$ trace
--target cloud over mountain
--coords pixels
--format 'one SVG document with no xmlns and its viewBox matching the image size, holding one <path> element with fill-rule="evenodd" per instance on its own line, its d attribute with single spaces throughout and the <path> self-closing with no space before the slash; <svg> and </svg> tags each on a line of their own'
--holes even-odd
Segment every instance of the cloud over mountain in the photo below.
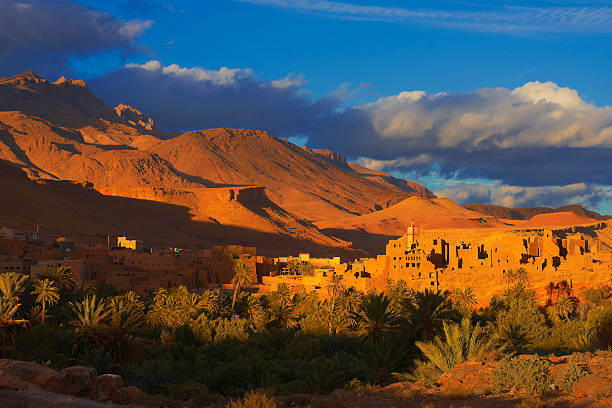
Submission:
<svg viewBox="0 0 612 408">
<path fill-rule="evenodd" d="M 140 107 L 162 127 L 170 129 L 199 129 L 217 127 L 237 127 L 270 130 L 274 135 L 287 137 L 302 133 L 309 133 L 313 120 L 335 111 L 339 103 L 338 98 L 330 97 L 314 100 L 303 90 L 304 80 L 291 75 L 272 81 L 258 79 L 250 69 L 223 67 L 215 71 L 198 67 L 182 67 L 176 64 L 165 65 L 153 59 L 143 64 L 128 64 L 123 68 L 90 81 L 90 87 L 110 104 L 125 102 Z"/>
<path fill-rule="evenodd" d="M 499 183 L 491 184 L 460 182 L 452 186 L 435 191 L 437 195 L 449 198 L 456 202 L 463 204 L 478 203 L 489 203 L 506 207 L 552 206 L 557 207 L 579 203 L 590 208 L 596 208 L 604 198 L 612 193 L 610 188 L 591 184 L 577 183 L 564 186 L 552 186 L 530 187 L 504 185 Z"/>
<path fill-rule="evenodd" d="M 133 50 L 135 39 L 154 23 L 149 20 L 134 20 L 124 21 L 104 12 L 85 7 L 72 0 L 57 0 L 53 1 L 43 0 L 2 0 L 0 4 L 0 75 L 8 75 L 31 69 L 43 74 L 69 70 L 68 58 L 76 56 L 84 56 L 112 50 L 120 50 L 127 53 Z"/>
<path fill-rule="evenodd" d="M 446 93 L 430 94 L 423 91 L 403 92 L 368 103 L 340 109 L 341 98 L 336 95 L 314 100 L 304 89 L 305 80 L 290 75 L 275 81 L 260 80 L 250 69 L 236 68 L 209 69 L 168 65 L 154 60 L 143 64 L 130 64 L 91 82 L 92 89 L 113 104 L 124 102 L 141 108 L 163 127 L 173 129 L 194 129 L 216 127 L 239 127 L 265 129 L 280 137 L 306 135 L 310 147 L 330 148 L 355 159 L 361 164 L 375 169 L 429 174 L 433 172 L 443 177 L 490 179 L 507 186 L 542 187 L 541 194 L 551 191 L 565 193 L 549 186 L 612 186 L 612 175 L 609 171 L 609 159 L 612 152 L 612 108 L 596 106 L 582 99 L 576 90 L 548 82 L 530 82 L 514 89 L 484 88 L 465 93 Z M 537 190 L 514 191 L 508 188 L 499 190 L 516 202 L 528 202 Z M 600 197 L 609 194 L 609 190 L 594 188 L 591 196 L 579 195 L 583 200 L 594 204 Z M 491 200 L 501 201 L 501 196 L 491 196 Z"/>
<path fill-rule="evenodd" d="M 444 175 L 490 178 L 518 185 L 563 185 L 581 182 L 604 184 L 612 184 L 612 174 L 606 170 L 612 150 L 612 108 L 595 106 L 583 100 L 575 90 L 552 83 L 535 81 L 514 89 L 496 88 L 485 88 L 466 93 L 448 93 L 430 94 L 420 91 L 403 92 L 371 103 L 352 107 L 336 115 L 329 115 L 312 134 L 309 143 L 315 147 L 325 145 L 335 149 L 342 149 L 346 155 L 360 157 L 362 163 L 370 163 L 381 169 L 429 172 L 434 169 Z"/>
</svg>

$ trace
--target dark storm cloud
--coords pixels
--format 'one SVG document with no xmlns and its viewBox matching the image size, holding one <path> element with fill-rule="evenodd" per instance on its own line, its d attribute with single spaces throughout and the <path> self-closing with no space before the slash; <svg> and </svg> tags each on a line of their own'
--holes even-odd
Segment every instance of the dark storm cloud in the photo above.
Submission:
<svg viewBox="0 0 612 408">
<path fill-rule="evenodd" d="M 134 20 L 122 21 L 104 12 L 84 7 L 73 1 L 65 0 L 24 0 L 20 1 L 2 0 L 0 4 L 0 75 L 8 75 L 31 69 L 43 75 L 55 75 L 69 70 L 68 58 L 75 56 L 85 56 L 111 50 L 120 50 L 125 53 L 133 52 L 134 40 L 145 30 L 152 25 L 151 21 Z"/>
<path fill-rule="evenodd" d="M 124 68 L 89 82 L 91 89 L 109 104 L 128 103 L 143 109 L 163 128 L 175 130 L 198 129 L 216 127 L 242 127 L 268 130 L 278 136 L 288 137 L 297 134 L 307 132 L 313 120 L 334 110 L 338 103 L 337 99 L 331 97 L 313 101 L 302 89 L 303 82 L 300 78 L 288 77 L 273 81 L 258 80 L 249 69 L 232 69 L 208 70 L 200 68 L 185 68 L 174 65 L 165 66 L 158 61 L 151 61 L 142 65 L 130 64 Z"/>
</svg>

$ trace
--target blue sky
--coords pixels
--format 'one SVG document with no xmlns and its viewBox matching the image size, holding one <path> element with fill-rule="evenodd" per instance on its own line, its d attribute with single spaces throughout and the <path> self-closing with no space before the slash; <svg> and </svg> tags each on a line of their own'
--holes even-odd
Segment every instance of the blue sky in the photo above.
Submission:
<svg viewBox="0 0 612 408">
<path fill-rule="evenodd" d="M 64 74 L 87 79 L 91 89 L 109 104 L 124 102 L 141 108 L 166 129 L 191 129 L 220 126 L 263 128 L 280 137 L 305 140 L 309 146 L 331 148 L 360 163 L 424 182 L 430 188 L 461 203 L 480 202 L 512 206 L 580 204 L 612 214 L 610 158 L 612 146 L 612 85 L 608 78 L 612 68 L 612 9 L 602 1 L 499 1 L 247 0 L 165 1 L 149 0 L 6 0 L 0 19 L 9 29 L 0 33 L 0 76 L 30 68 L 50 78 Z M 16 24 L 22 19 L 29 23 L 27 31 Z"/>
<path fill-rule="evenodd" d="M 250 67 L 262 78 L 271 80 L 293 73 L 303 76 L 314 96 L 321 96 L 347 82 L 356 87 L 363 82 L 372 86 L 360 97 L 367 100 L 405 90 L 424 90 L 430 92 L 464 92 L 483 87 L 500 87 L 513 88 L 534 80 L 549 81 L 578 90 L 585 99 L 600 105 L 612 105 L 612 82 L 593 78 L 604 78 L 612 69 L 612 25 L 606 30 L 570 30 L 558 33 L 554 27 L 548 32 L 520 29 L 498 32 L 484 32 L 473 29 L 455 29 L 442 24 L 420 24 L 412 22 L 366 21 L 341 18 L 335 15 L 314 14 L 296 9 L 229 0 L 179 1 L 167 6 L 155 1 L 82 1 L 81 4 L 102 10 L 124 19 L 151 19 L 156 23 L 140 37 L 140 43 L 149 47 L 149 55 L 127 57 L 131 60 L 143 62 L 153 57 L 162 61 L 188 67 L 201 66 L 212 69 L 223 67 Z M 516 7 L 593 6 L 598 2 L 590 2 L 434 1 L 362 1 L 350 1 L 354 4 L 409 9 L 471 11 L 488 10 L 503 13 Z M 104 70 L 111 70 L 123 62 L 118 58 L 92 68 L 80 67 L 83 74 L 99 73 Z"/>
</svg>

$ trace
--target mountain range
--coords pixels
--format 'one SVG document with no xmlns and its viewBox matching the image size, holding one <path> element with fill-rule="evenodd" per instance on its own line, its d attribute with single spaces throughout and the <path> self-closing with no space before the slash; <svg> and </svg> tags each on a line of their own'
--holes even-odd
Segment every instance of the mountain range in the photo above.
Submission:
<svg viewBox="0 0 612 408">
<path fill-rule="evenodd" d="M 362 167 L 329 150 L 300 147 L 260 130 L 222 128 L 183 132 L 168 132 L 157 128 L 153 119 L 133 107 L 123 104 L 113 108 L 91 93 L 84 82 L 63 78 L 51 83 L 30 71 L 13 77 L 0 79 L 0 157 L 3 191 L 11 192 L 0 199 L 3 208 L 10 209 L 0 216 L 0 224 L 26 226 L 35 224 L 86 240 L 123 233 L 141 237 L 161 245 L 207 245 L 232 242 L 258 246 L 265 253 L 296 252 L 303 249 L 316 253 L 342 252 L 350 255 L 378 251 L 383 238 L 400 234 L 412 219 L 425 228 L 502 228 L 513 225 L 512 220 L 526 220 L 537 214 L 571 212 L 585 221 L 604 219 L 600 215 L 577 206 L 559 209 L 516 209 L 479 205 L 462 207 L 447 199 L 438 198 L 423 185 Z M 374 244 L 368 234 L 382 238 Z"/>
</svg>

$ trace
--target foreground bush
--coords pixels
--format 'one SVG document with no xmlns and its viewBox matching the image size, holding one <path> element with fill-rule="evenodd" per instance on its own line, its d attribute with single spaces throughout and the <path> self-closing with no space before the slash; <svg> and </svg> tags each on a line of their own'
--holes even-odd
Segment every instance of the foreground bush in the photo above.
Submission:
<svg viewBox="0 0 612 408">
<path fill-rule="evenodd" d="M 461 323 L 457 325 L 444 323 L 443 328 L 445 339 L 438 337 L 431 342 L 416 342 L 416 345 L 427 359 L 427 361 L 417 361 L 414 373 L 414 378 L 428 382 L 435 382 L 442 374 L 451 369 L 457 364 L 466 361 L 471 358 L 476 357 L 491 349 L 492 343 L 484 327 L 478 325 L 472 326 L 468 318 L 464 318 Z"/>
<path fill-rule="evenodd" d="M 558 386 L 568 392 L 571 392 L 573 387 L 574 383 L 589 373 L 588 369 L 580 365 L 574 363 L 570 363 L 567 369 L 559 374 L 556 380 Z"/>
<path fill-rule="evenodd" d="M 233 404 L 228 405 L 228 407 L 237 408 L 276 408 L 277 406 L 273 398 L 268 397 L 266 394 L 259 392 L 248 392 L 242 400 L 237 401 Z"/>
<path fill-rule="evenodd" d="M 550 363 L 536 356 L 530 355 L 526 356 L 507 357 L 500 361 L 499 365 L 492 370 L 491 375 L 491 387 L 495 393 L 503 393 L 513 391 L 521 391 L 532 394 L 541 394 L 550 389 L 551 382 L 549 373 L 550 369 Z"/>
</svg>

